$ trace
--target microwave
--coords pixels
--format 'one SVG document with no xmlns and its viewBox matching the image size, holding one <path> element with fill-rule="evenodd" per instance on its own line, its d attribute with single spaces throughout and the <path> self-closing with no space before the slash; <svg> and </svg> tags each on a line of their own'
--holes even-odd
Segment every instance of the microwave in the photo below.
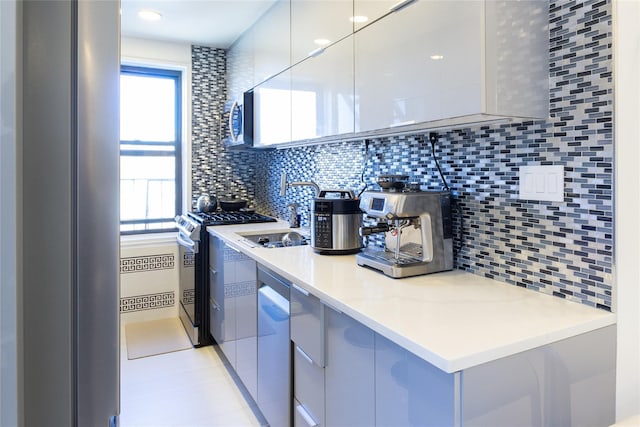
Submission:
<svg viewBox="0 0 640 427">
<path fill-rule="evenodd" d="M 229 136 L 225 141 L 225 146 L 229 148 L 248 148 L 253 147 L 253 91 L 248 91 L 243 93 L 241 100 L 234 100 L 229 110 L 228 124 L 229 132 Z"/>
</svg>

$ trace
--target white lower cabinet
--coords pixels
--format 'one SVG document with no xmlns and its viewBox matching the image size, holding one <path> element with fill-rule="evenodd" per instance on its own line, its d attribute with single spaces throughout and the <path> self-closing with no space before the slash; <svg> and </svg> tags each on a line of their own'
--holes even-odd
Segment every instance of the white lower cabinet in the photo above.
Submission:
<svg viewBox="0 0 640 427">
<path fill-rule="evenodd" d="M 294 344 L 294 394 L 296 401 L 294 408 L 294 415 L 295 427 L 302 427 L 325 426 L 325 397 L 324 368 L 319 366 L 298 346 Z"/>
<path fill-rule="evenodd" d="M 294 284 L 291 288 L 290 297 L 291 303 L 291 338 L 293 342 L 293 366 L 294 400 L 293 415 L 295 427 L 325 426 L 325 385 L 324 381 L 325 341 L 325 312 L 324 307 L 320 300 Z"/>
<path fill-rule="evenodd" d="M 293 418 L 295 427 L 334 426 L 426 427 L 525 426 L 544 426 L 549 425 L 587 427 L 606 425 L 614 419 L 615 401 L 615 351 L 615 325 L 590 332 L 452 373 L 443 371 L 350 317 L 331 308 L 309 293 L 294 286 L 291 293 L 291 325 L 294 359 L 294 383 Z"/>
<path fill-rule="evenodd" d="M 610 425 L 615 418 L 615 392 L 616 358 L 615 354 L 616 340 L 616 326 L 610 326 L 500 359 L 472 367 L 462 372 L 461 402 L 462 400 L 461 423 L 464 427 L 497 426 L 560 426 L 593 427 Z"/>
<path fill-rule="evenodd" d="M 355 427 L 359 426 L 368 427 L 375 425 L 375 377 L 374 354 L 374 331 L 348 316 L 325 306 L 326 326 L 325 398 L 325 417 L 327 426 L 336 427 Z"/>
<path fill-rule="evenodd" d="M 246 282 L 240 289 L 241 293 L 236 300 L 236 331 L 237 335 L 236 348 L 236 372 L 253 398 L 257 399 L 257 301 L 255 285 L 251 282 Z M 247 275 L 255 269 L 255 261 L 249 260 L 245 260 L 242 267 Z"/>
<path fill-rule="evenodd" d="M 376 333 L 375 338 L 375 425 L 387 427 L 422 426 L 429 426 L 438 427 L 455 425 L 456 401 L 455 389 L 456 374 L 449 374 L 424 361 L 408 351 Z"/>
<path fill-rule="evenodd" d="M 251 395 L 255 399 L 257 395 L 257 293 L 256 262 L 244 254 L 232 248 L 216 237 L 212 237 L 210 248 L 209 273 L 210 299 L 210 331 L 225 356 Z"/>
</svg>

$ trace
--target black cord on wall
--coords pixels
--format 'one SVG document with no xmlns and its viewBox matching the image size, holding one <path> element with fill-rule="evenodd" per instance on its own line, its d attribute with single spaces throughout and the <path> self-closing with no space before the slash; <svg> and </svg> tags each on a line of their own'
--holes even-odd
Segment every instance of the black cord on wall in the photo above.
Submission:
<svg viewBox="0 0 640 427">
<path fill-rule="evenodd" d="M 438 140 L 438 136 L 436 132 L 433 132 L 429 133 L 429 140 L 431 144 L 432 150 L 432 155 L 438 170 L 446 191 L 450 191 L 450 189 L 448 185 L 439 163 L 438 159 L 435 152 L 435 146 Z"/>
<path fill-rule="evenodd" d="M 365 148 L 365 153 L 361 174 L 361 181 L 364 185 L 361 191 L 358 193 L 357 198 L 359 199 L 362 193 L 367 189 L 368 185 L 365 181 L 364 177 L 367 164 L 368 164 L 369 154 L 369 147 L 370 141 L 367 139 L 364 140 Z"/>
</svg>

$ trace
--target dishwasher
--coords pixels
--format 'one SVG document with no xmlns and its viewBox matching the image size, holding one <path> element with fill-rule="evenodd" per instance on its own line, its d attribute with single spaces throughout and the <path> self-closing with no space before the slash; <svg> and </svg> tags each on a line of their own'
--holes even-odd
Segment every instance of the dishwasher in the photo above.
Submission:
<svg viewBox="0 0 640 427">
<path fill-rule="evenodd" d="M 291 401 L 292 397 L 291 374 L 291 350 L 289 324 L 290 312 L 290 284 L 284 279 L 262 266 L 258 266 L 258 378 L 258 387 L 257 402 L 259 408 L 271 427 L 289 427 L 291 423 Z"/>
</svg>

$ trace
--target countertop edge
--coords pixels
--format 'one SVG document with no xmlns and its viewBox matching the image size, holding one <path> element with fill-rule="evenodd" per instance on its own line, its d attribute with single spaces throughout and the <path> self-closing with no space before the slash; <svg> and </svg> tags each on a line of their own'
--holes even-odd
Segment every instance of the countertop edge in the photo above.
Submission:
<svg viewBox="0 0 640 427">
<path fill-rule="evenodd" d="M 260 252 L 252 251 L 251 247 L 240 242 L 239 236 L 235 234 L 238 230 L 233 231 L 224 227 L 207 227 L 208 231 L 222 239 L 229 245 L 299 286 L 315 295 L 324 303 L 348 315 L 369 328 L 447 373 L 453 373 L 525 351 L 549 344 L 616 324 L 616 315 L 602 310 L 593 309 L 596 316 L 592 319 L 567 327 L 559 328 L 550 332 L 474 353 L 463 357 L 447 358 L 412 340 L 341 301 L 334 298 L 314 286 L 295 276 L 283 268 L 260 256 Z M 288 228 L 286 223 L 280 221 L 271 225 L 272 230 L 277 225 L 281 228 Z M 502 282 L 495 281 L 497 285 L 512 286 Z M 548 295 L 544 295 L 550 298 L 556 298 Z M 573 302 L 569 304 L 578 304 Z"/>
</svg>

